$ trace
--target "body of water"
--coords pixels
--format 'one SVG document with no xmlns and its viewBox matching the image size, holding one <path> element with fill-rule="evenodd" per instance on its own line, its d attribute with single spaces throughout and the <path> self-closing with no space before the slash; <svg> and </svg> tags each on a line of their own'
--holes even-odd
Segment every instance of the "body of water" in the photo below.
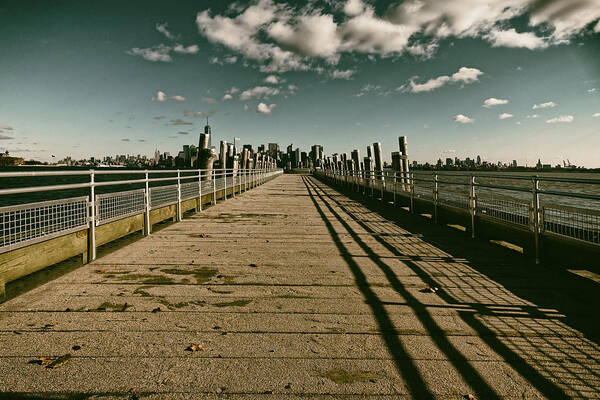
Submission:
<svg viewBox="0 0 600 400">
<path fill-rule="evenodd" d="M 53 176 L 6 178 L 0 177 L 0 188 L 9 188 L 58 185 L 89 182 L 89 175 Z M 22 204 L 73 197 L 89 195 L 89 188 L 54 191 L 44 191 L 11 195 L 0 195 L 0 206 Z M 470 173 L 463 171 L 445 171 L 437 173 L 440 182 L 451 182 L 438 184 L 440 196 L 463 198 L 468 197 L 470 177 Z M 498 185 L 532 190 L 532 180 L 518 178 L 534 176 L 531 172 L 474 172 L 478 176 L 475 181 L 482 184 Z M 568 182 L 540 181 L 540 189 L 574 193 L 582 193 L 600 196 L 600 184 L 589 184 Z M 596 210 L 600 210 L 600 200 L 590 200 L 563 196 L 543 195 L 541 199 L 543 203 Z M 415 191 L 420 197 L 431 198 L 433 190 L 433 178 L 435 171 L 414 171 L 415 180 Z M 499 198 L 514 199 L 530 202 L 532 198 L 531 193 L 500 189 L 484 188 L 477 188 L 477 194 L 481 196 L 491 196 Z M 96 170 L 95 181 L 99 182 L 140 179 L 144 179 L 144 170 L 134 170 L 129 174 L 101 174 L 109 168 Z M 541 178 L 548 177 L 568 179 L 577 178 L 600 180 L 600 173 L 570 172 L 540 172 L 536 174 Z M 12 167 L 0 169 L 0 172 L 29 171 L 88 171 L 89 168 L 55 167 Z M 96 188 L 97 194 L 144 188 L 144 183 L 106 186 Z M 173 177 L 177 174 L 154 173 L 150 169 L 150 178 L 160 178 Z M 174 180 L 150 183 L 151 187 L 175 184 Z M 182 176 L 195 174 L 194 170 L 188 171 L 182 170 Z M 509 178 L 498 178 L 497 175 L 509 176 Z M 430 182 L 423 182 L 420 178 Z"/>
</svg>

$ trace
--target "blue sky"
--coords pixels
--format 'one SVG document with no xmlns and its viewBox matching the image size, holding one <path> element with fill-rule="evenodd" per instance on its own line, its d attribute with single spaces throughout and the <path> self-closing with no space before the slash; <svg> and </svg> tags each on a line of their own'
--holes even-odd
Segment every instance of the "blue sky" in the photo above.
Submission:
<svg viewBox="0 0 600 400">
<path fill-rule="evenodd" d="M 382 142 L 386 158 L 397 149 L 397 136 L 408 136 L 410 159 L 434 162 L 438 158 L 482 155 L 483 159 L 535 164 L 538 158 L 553 165 L 564 159 L 590 167 L 600 167 L 600 0 L 536 0 L 483 0 L 335 1 L 289 2 L 264 0 L 249 2 L 201 1 L 168 3 L 159 1 L 45 2 L 4 0 L 0 5 L 0 148 L 22 157 L 49 160 L 50 155 L 84 157 L 123 154 L 152 154 L 155 148 L 176 153 L 182 145 L 196 143 L 208 113 L 216 140 L 241 137 L 243 143 L 259 144 L 277 141 L 283 148 L 292 142 L 306 151 L 313 144 L 323 144 L 326 154 L 364 150 L 369 143 Z"/>
</svg>

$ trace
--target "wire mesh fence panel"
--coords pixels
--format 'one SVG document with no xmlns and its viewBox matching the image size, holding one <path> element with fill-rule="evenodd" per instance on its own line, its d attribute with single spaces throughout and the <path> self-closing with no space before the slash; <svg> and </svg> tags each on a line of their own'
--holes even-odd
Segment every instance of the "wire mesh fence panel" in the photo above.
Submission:
<svg viewBox="0 0 600 400">
<path fill-rule="evenodd" d="M 600 212 L 591 210 L 579 209 L 552 205 L 550 206 L 544 206 L 542 211 L 543 219 L 543 229 L 546 231 L 591 243 L 600 244 Z"/>
<path fill-rule="evenodd" d="M 456 190 L 455 188 L 449 188 L 448 186 L 439 184 L 438 189 L 438 203 L 443 204 L 454 207 L 464 209 L 469 209 L 469 196 L 468 192 Z"/>
<path fill-rule="evenodd" d="M 223 178 L 217 178 L 215 181 L 216 190 L 219 191 L 219 190 L 223 190 L 224 188 L 225 183 L 225 179 Z"/>
<path fill-rule="evenodd" d="M 478 195 L 477 198 L 477 213 L 483 215 L 511 223 L 528 226 L 530 222 L 530 203 L 522 200 L 514 199 L 505 199 L 482 195 Z"/>
<path fill-rule="evenodd" d="M 433 200 L 434 182 L 427 181 L 423 179 L 419 178 L 414 178 L 414 189 L 415 197 L 429 200 Z M 410 184 L 403 184 L 405 185 L 399 183 L 398 186 L 406 189 L 406 191 L 410 191 Z"/>
<path fill-rule="evenodd" d="M 150 189 L 150 193 L 151 205 L 152 208 L 165 205 L 173 204 L 177 202 L 177 185 L 170 185 L 168 186 L 164 186 L 154 187 Z"/>
<path fill-rule="evenodd" d="M 201 191 L 203 195 L 206 194 L 212 194 L 213 192 L 213 181 L 211 180 L 206 180 L 201 182 Z"/>
<path fill-rule="evenodd" d="M 136 190 L 96 195 L 97 205 L 97 220 L 99 225 L 144 212 L 145 206 L 145 196 L 144 189 L 139 189 Z"/>
<path fill-rule="evenodd" d="M 199 193 L 199 189 L 198 182 L 187 182 L 189 183 L 185 183 L 181 184 L 181 196 L 182 200 L 192 199 L 190 198 L 198 197 Z"/>
<path fill-rule="evenodd" d="M 81 197 L 4 207 L 0 208 L 0 252 L 7 251 L 83 229 L 88 228 L 88 200 L 86 196 Z"/>
</svg>

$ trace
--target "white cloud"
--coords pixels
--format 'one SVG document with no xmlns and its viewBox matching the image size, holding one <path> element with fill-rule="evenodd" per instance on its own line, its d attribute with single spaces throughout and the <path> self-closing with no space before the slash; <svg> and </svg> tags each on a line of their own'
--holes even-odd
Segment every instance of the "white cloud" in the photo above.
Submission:
<svg viewBox="0 0 600 400">
<path fill-rule="evenodd" d="M 265 83 L 274 84 L 276 85 L 277 84 L 281 82 L 280 78 L 278 76 L 274 75 L 268 75 L 264 80 Z"/>
<path fill-rule="evenodd" d="M 279 94 L 280 90 L 277 88 L 262 86 L 256 86 L 258 87 L 251 88 L 246 90 L 240 94 L 239 99 L 243 101 L 248 100 L 255 97 L 258 98 L 267 98 L 270 96 Z"/>
<path fill-rule="evenodd" d="M 196 23 L 200 32 L 211 42 L 221 44 L 243 55 L 247 58 L 261 62 L 261 70 L 270 71 L 304 70 L 308 69 L 308 65 L 303 62 L 301 57 L 290 51 L 281 48 L 271 43 L 262 43 L 260 39 L 256 37 L 260 31 L 264 31 L 277 16 L 286 17 L 285 7 L 276 5 L 270 0 L 260 0 L 245 9 L 240 14 L 233 18 L 217 15 L 212 17 L 208 10 L 198 13 L 196 19 Z"/>
<path fill-rule="evenodd" d="M 574 117 L 570 115 L 563 115 L 558 117 L 557 117 L 547 120 L 546 123 L 551 123 L 549 124 L 558 123 L 571 123 L 574 119 Z"/>
<path fill-rule="evenodd" d="M 458 83 L 469 84 L 478 81 L 478 77 L 484 73 L 476 68 L 461 67 L 458 71 L 451 76 L 447 76 L 445 75 L 430 79 L 424 83 L 420 84 L 415 83 L 414 78 L 411 78 L 408 83 L 401 86 L 396 89 L 398 91 L 409 91 L 413 93 L 428 92 L 439 88 L 449 83 Z"/>
<path fill-rule="evenodd" d="M 200 48 L 196 45 L 191 45 L 186 47 L 180 44 L 177 44 L 173 49 L 175 52 L 183 54 L 194 54 L 198 53 L 199 49 Z"/>
<path fill-rule="evenodd" d="M 502 120 L 512 118 L 514 117 L 514 115 L 509 113 L 503 113 L 499 115 L 499 119 Z"/>
<path fill-rule="evenodd" d="M 296 54 L 326 58 L 336 58 L 341 41 L 337 33 L 337 25 L 334 21 L 332 15 L 327 15 L 314 14 L 312 15 L 303 15 L 299 16 L 293 25 L 287 23 L 287 21 L 281 20 L 277 21 L 270 25 L 267 31 L 268 35 L 284 48 L 290 49 Z"/>
<path fill-rule="evenodd" d="M 332 71 L 331 76 L 334 79 L 341 79 L 350 80 L 353 75 L 356 71 L 351 69 L 345 70 L 337 70 L 337 69 Z"/>
<path fill-rule="evenodd" d="M 509 101 L 506 99 L 489 98 L 485 100 L 483 104 L 483 107 L 490 108 L 494 106 L 507 104 Z"/>
<path fill-rule="evenodd" d="M 586 91 L 589 93 L 593 93 L 597 91 L 597 88 L 591 88 Z"/>
<path fill-rule="evenodd" d="M 532 107 L 532 109 L 537 109 L 550 108 L 554 108 L 556 105 L 557 104 L 552 101 L 548 102 L 547 102 L 539 104 L 534 104 Z"/>
<path fill-rule="evenodd" d="M 161 44 L 150 48 L 133 48 L 127 52 L 127 54 L 139 56 L 149 61 L 158 62 L 171 62 L 172 60 L 170 55 L 171 47 L 167 46 Z"/>
<path fill-rule="evenodd" d="M 162 23 L 164 24 L 157 23 L 156 26 L 156 30 L 162 34 L 167 38 L 172 40 L 176 38 L 175 37 L 168 29 L 168 24 L 166 23 Z"/>
<path fill-rule="evenodd" d="M 324 1 L 338 11 L 343 8 L 343 15 L 334 17 L 332 13 L 316 6 L 316 0 L 300 5 L 264 0 L 256 0 L 247 5 L 240 3 L 228 9 L 227 14 L 213 16 L 208 9 L 197 14 L 196 21 L 199 30 L 209 41 L 220 44 L 258 63 L 262 71 L 273 72 L 315 69 L 314 59 L 324 60 L 327 65 L 336 65 L 342 53 L 363 53 L 388 57 L 396 57 L 408 52 L 420 57 L 431 57 L 441 39 L 470 37 L 488 40 L 494 46 L 515 47 L 529 49 L 538 49 L 567 42 L 572 37 L 583 32 L 588 24 L 595 23 L 594 31 L 600 31 L 598 0 L 496 0 L 492 1 L 472 0 L 407 0 L 388 6 L 384 14 L 377 14 L 374 6 L 361 0 Z M 517 32 L 511 24 L 518 17 L 523 20 L 526 30 Z M 543 38 L 535 34 L 540 31 L 544 32 Z"/>
<path fill-rule="evenodd" d="M 261 102 L 257 105 L 256 112 L 262 114 L 272 114 L 273 109 L 276 107 L 276 104 L 274 104 L 266 105 L 266 104 Z"/>
<path fill-rule="evenodd" d="M 443 86 L 452 79 L 448 76 L 439 76 L 439 77 L 431 79 L 426 82 L 422 84 L 416 84 L 411 79 L 410 83 L 411 91 L 412 93 L 427 92 L 434 90 Z"/>
<path fill-rule="evenodd" d="M 237 62 L 238 58 L 235 56 L 228 56 L 223 59 L 224 61 L 225 62 L 229 64 L 233 64 Z"/>
<path fill-rule="evenodd" d="M 248 104 L 244 104 L 244 111 L 248 111 L 249 109 L 249 108 Z"/>
<path fill-rule="evenodd" d="M 348 0 L 344 6 L 344 11 L 346 15 L 351 16 L 356 16 L 362 13 L 363 13 L 365 7 L 363 2 L 361 1 L 363 0 Z"/>
<path fill-rule="evenodd" d="M 595 114 L 594 112 L 593 117 L 600 117 L 600 112 L 596 113 Z"/>
<path fill-rule="evenodd" d="M 233 99 L 233 96 L 231 94 L 227 93 L 223 96 L 222 100 L 224 101 Z"/>
<path fill-rule="evenodd" d="M 531 119 L 535 119 L 539 117 L 539 115 L 537 114 L 531 114 L 533 115 L 529 115 L 525 118 Z"/>
<path fill-rule="evenodd" d="M 478 81 L 478 77 L 484 73 L 476 68 L 461 67 L 458 72 L 457 72 L 452 75 L 452 79 L 456 82 L 471 83 Z"/>
<path fill-rule="evenodd" d="M 156 96 L 152 97 L 153 102 L 154 101 L 162 102 L 169 101 L 176 101 L 181 102 L 186 100 L 187 99 L 183 96 L 179 95 L 171 96 L 167 96 L 164 92 L 160 91 L 158 91 Z"/>
<path fill-rule="evenodd" d="M 484 37 L 491 42 L 493 47 L 526 48 L 530 50 L 543 49 L 549 47 L 549 42 L 543 38 L 537 36 L 532 32 L 518 32 L 513 28 L 506 30 L 493 29 L 490 33 Z"/>
<path fill-rule="evenodd" d="M 464 124 L 473 123 L 474 121 L 474 119 L 472 119 L 467 116 L 462 114 L 459 114 L 454 117 L 454 121 L 457 122 Z"/>
<path fill-rule="evenodd" d="M 0 125 L 0 130 L 13 130 L 13 127 L 12 127 L 5 125 Z"/>
<path fill-rule="evenodd" d="M 239 92 L 239 88 L 238 88 L 234 86 L 229 90 L 229 93 L 234 94 L 238 93 Z"/>
</svg>

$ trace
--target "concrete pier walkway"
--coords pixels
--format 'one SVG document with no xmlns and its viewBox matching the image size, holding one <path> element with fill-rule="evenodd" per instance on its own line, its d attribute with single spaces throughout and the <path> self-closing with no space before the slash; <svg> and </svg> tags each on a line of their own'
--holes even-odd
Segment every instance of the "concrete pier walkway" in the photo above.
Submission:
<svg viewBox="0 0 600 400">
<path fill-rule="evenodd" d="M 464 398 L 470 394 L 478 399 L 600 398 L 600 347 L 598 343 L 598 284 L 565 272 L 557 272 L 525 264 L 520 257 L 486 244 L 472 242 L 457 233 L 399 212 L 396 223 L 312 177 L 297 175 L 284 175 L 258 188 L 184 219 L 46 284 L 0 305 L 0 399 L 65 399 L 322 398 L 391 399 Z"/>
</svg>

